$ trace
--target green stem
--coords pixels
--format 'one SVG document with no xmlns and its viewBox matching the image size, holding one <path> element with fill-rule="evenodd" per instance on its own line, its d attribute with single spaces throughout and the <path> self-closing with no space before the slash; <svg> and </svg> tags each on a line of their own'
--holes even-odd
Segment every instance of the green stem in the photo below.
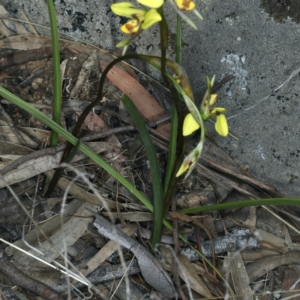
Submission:
<svg viewBox="0 0 300 300">
<path fill-rule="evenodd" d="M 165 196 L 164 201 L 164 214 L 167 211 L 172 201 L 172 198 L 176 189 L 177 184 L 176 173 L 174 172 L 174 168 L 176 164 L 176 153 L 178 158 L 180 155 L 181 157 L 183 140 L 181 132 L 178 131 L 178 128 L 181 128 L 183 120 L 180 105 L 180 101 L 178 93 L 172 84 L 170 84 L 170 77 L 166 72 L 166 53 L 168 38 L 168 28 L 166 20 L 163 11 L 162 6 L 158 11 L 162 17 L 162 21 L 160 23 L 161 52 L 161 73 L 163 78 L 166 85 L 170 86 L 170 90 L 173 98 L 174 103 L 174 107 L 172 108 L 171 131 L 169 150 L 168 163 L 167 171 L 164 186 L 164 192 Z M 181 44 L 181 37 L 180 42 Z"/>
<path fill-rule="evenodd" d="M 53 60 L 53 86 L 54 84 L 53 91 L 53 115 L 52 120 L 58 124 L 60 124 L 61 104 L 61 87 L 60 64 L 60 60 L 59 45 L 58 32 L 56 22 L 56 17 L 55 12 L 54 5 L 52 0 L 47 0 L 50 22 L 52 40 Z M 56 131 L 52 131 L 50 145 L 52 146 L 56 146 L 58 141 L 58 134 Z"/>
<path fill-rule="evenodd" d="M 173 101 L 172 106 L 171 129 L 169 148 L 167 165 L 165 178 L 164 185 L 164 195 L 168 194 L 167 193 L 173 170 L 175 166 L 176 155 L 177 145 L 178 123 L 178 115 L 175 103 Z M 176 47 L 176 63 L 180 64 L 181 62 L 181 44 L 182 46 L 181 37 L 181 29 L 182 21 L 181 17 L 177 14 L 177 24 Z"/>
<path fill-rule="evenodd" d="M 175 104 L 173 102 L 172 107 L 171 128 L 170 138 L 169 147 L 168 158 L 166 172 L 164 183 L 164 195 L 166 195 L 168 190 L 172 174 L 175 164 L 176 157 L 177 143 L 178 123 L 178 116 Z"/>
</svg>

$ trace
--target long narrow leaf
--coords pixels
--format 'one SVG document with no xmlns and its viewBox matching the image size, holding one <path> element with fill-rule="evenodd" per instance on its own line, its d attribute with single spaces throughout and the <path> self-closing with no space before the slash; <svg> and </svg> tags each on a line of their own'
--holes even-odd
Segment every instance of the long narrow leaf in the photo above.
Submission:
<svg viewBox="0 0 300 300">
<path fill-rule="evenodd" d="M 270 198 L 266 199 L 261 199 L 249 200 L 218 204 L 200 207 L 191 208 L 179 211 L 182 213 L 190 214 L 191 213 L 204 212 L 216 210 L 229 209 L 247 207 L 251 206 L 255 206 L 280 205 L 286 205 L 293 206 L 300 205 L 300 198 Z"/>
<path fill-rule="evenodd" d="M 60 123 L 61 103 L 61 86 L 60 65 L 59 42 L 58 37 L 58 33 L 56 21 L 56 16 L 53 1 L 51 0 L 47 0 L 50 21 L 52 41 L 53 59 L 53 97 L 53 121 L 58 124 Z M 52 131 L 50 146 L 56 146 L 58 139 L 58 134 L 56 131 Z"/>
<path fill-rule="evenodd" d="M 173 101 L 172 106 L 171 131 L 170 136 L 169 150 L 168 155 L 168 159 L 164 184 L 164 194 L 166 195 L 169 185 L 171 178 L 171 176 L 175 166 L 176 153 L 177 147 L 178 124 L 178 114 L 175 103 Z M 177 21 L 176 48 L 176 63 L 181 64 L 182 55 L 181 54 L 182 47 L 181 34 L 181 29 L 182 21 L 181 17 L 177 14 Z"/>
<path fill-rule="evenodd" d="M 163 220 L 163 192 L 161 178 L 156 152 L 149 133 L 146 126 L 144 121 L 140 113 L 134 104 L 131 100 L 127 95 L 123 95 L 121 99 L 125 107 L 129 113 L 135 124 L 138 130 L 143 141 L 149 162 L 152 177 L 153 195 L 153 204 L 154 208 L 153 215 L 153 225 L 151 237 L 151 243 L 154 248 L 159 242 L 160 244 L 162 230 Z"/>
</svg>

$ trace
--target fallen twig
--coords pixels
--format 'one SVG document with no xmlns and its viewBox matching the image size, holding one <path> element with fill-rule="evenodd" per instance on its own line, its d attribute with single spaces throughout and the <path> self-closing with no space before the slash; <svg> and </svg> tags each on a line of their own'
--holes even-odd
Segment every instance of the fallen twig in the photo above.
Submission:
<svg viewBox="0 0 300 300">
<path fill-rule="evenodd" d="M 63 300 L 63 298 L 57 294 L 54 290 L 40 282 L 33 279 L 26 275 L 15 267 L 9 260 L 4 251 L 2 250 L 0 253 L 0 272 L 5 275 L 8 280 L 14 285 L 21 287 L 30 291 L 40 296 L 44 299 L 53 300 Z"/>
</svg>

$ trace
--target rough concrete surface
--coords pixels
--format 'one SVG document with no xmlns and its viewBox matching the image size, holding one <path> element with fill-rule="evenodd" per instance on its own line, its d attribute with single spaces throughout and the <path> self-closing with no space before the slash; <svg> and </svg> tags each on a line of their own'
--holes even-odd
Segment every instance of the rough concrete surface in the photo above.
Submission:
<svg viewBox="0 0 300 300">
<path fill-rule="evenodd" d="M 300 112 L 299 100 L 300 94 L 300 62 L 299 53 L 300 31 L 300 1 L 250 0 L 245 1 L 233 0 L 195 0 L 204 19 L 203 23 L 189 14 L 200 30 L 196 31 L 184 24 L 183 29 L 183 64 L 190 78 L 196 96 L 201 94 L 205 88 L 204 81 L 206 75 L 216 75 L 217 80 L 221 80 L 224 76 L 232 74 L 236 77 L 220 91 L 219 106 L 228 108 L 227 116 L 229 120 L 230 131 L 239 139 L 215 137 L 218 141 L 239 164 L 248 164 L 250 174 L 273 185 L 289 196 L 296 196 L 300 194 L 300 142 L 299 124 Z M 60 30 L 73 36 L 114 51 L 114 45 L 123 38 L 118 31 L 119 24 L 125 21 L 111 13 L 109 7 L 112 1 L 108 0 L 61 0 L 55 2 Z M 22 19 L 20 12 L 23 10 L 31 21 L 49 26 L 47 8 L 44 0 L 0 0 L 11 14 Z M 139 53 L 159 54 L 159 35 L 158 26 L 154 26 L 133 43 L 134 50 Z M 169 55 L 174 54 L 175 11 L 169 6 L 166 11 L 172 33 Z M 284 87 L 275 92 L 273 91 L 287 80 L 295 70 L 295 74 Z M 49 35 L 49 31 L 37 27 L 38 33 Z"/>
</svg>

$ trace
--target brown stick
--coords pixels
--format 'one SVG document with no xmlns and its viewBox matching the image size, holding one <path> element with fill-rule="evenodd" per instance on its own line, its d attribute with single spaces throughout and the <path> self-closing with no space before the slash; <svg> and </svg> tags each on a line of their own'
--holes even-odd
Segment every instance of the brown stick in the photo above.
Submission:
<svg viewBox="0 0 300 300">
<path fill-rule="evenodd" d="M 22 51 L 10 54 L 0 59 L 0 69 L 4 70 L 3 69 L 17 65 L 23 64 L 32 61 L 36 61 L 51 57 L 52 57 L 52 46 L 47 46 L 49 47 L 45 47 L 37 49 L 33 49 L 25 51 Z"/>
<path fill-rule="evenodd" d="M 3 250 L 0 253 L 0 272 L 14 285 L 21 287 L 30 291 L 38 295 L 44 299 L 57 300 L 63 300 L 63 297 L 62 297 L 49 287 L 40 282 L 33 279 L 26 275 L 15 267 L 9 260 L 5 254 Z"/>
</svg>

